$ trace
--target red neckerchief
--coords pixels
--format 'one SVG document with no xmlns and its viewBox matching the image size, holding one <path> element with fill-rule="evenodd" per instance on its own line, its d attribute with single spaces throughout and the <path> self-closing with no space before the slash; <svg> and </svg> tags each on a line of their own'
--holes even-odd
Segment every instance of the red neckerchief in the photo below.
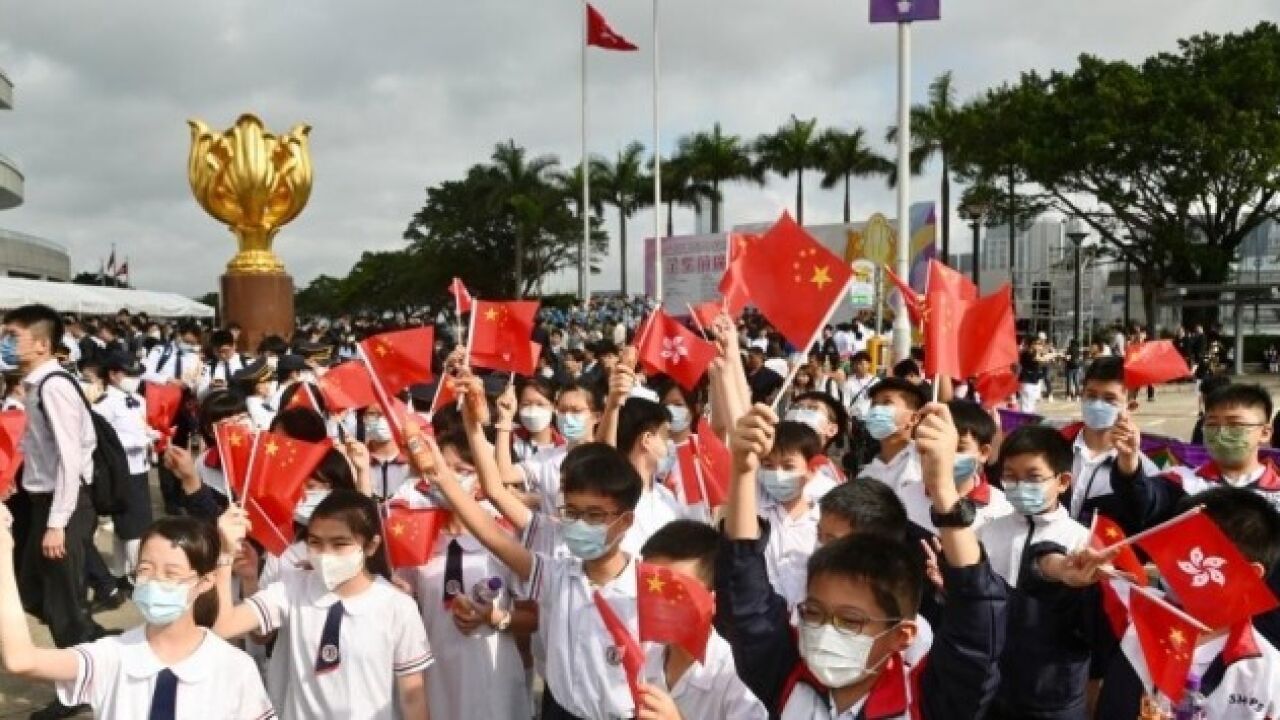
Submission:
<svg viewBox="0 0 1280 720">
<path fill-rule="evenodd" d="M 910 710 L 913 718 L 916 712 L 908 706 L 908 673 L 900 654 L 895 653 L 885 663 L 876 681 L 867 696 L 861 713 L 866 720 L 886 720 L 903 716 Z M 779 702 L 779 714 L 784 710 L 796 686 L 800 684 L 806 684 L 829 703 L 830 691 L 809 669 L 802 659 L 784 683 Z M 909 673 L 914 676 L 916 672 L 914 668 Z"/>
<path fill-rule="evenodd" d="M 836 482 L 841 484 L 847 482 L 847 478 L 840 468 L 835 465 L 825 454 L 819 454 L 812 458 L 808 464 L 810 472 L 815 472 L 821 468 L 829 468 L 834 475 Z"/>
<path fill-rule="evenodd" d="M 974 485 L 966 495 L 966 498 L 970 500 L 977 505 L 986 506 L 990 503 L 991 495 L 991 486 L 986 478 L 984 469 L 980 468 L 975 475 L 976 481 Z"/>
<path fill-rule="evenodd" d="M 1268 458 L 1262 462 L 1263 468 L 1263 473 L 1256 482 L 1258 488 L 1267 491 L 1280 491 L 1280 476 L 1272 460 Z M 1222 472 L 1216 461 L 1211 460 L 1195 470 L 1195 474 L 1200 477 L 1211 481 L 1221 483 L 1225 482 Z"/>
<path fill-rule="evenodd" d="M 1084 428 L 1084 422 L 1073 422 L 1060 429 L 1060 433 L 1064 438 L 1070 442 L 1075 442 L 1077 438 Z"/>
</svg>

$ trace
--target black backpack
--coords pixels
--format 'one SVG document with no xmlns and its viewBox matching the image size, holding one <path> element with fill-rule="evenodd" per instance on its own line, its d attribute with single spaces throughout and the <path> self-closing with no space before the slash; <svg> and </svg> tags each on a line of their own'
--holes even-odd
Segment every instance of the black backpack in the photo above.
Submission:
<svg viewBox="0 0 1280 720">
<path fill-rule="evenodd" d="M 91 500 L 95 511 L 100 515 L 111 515 L 125 510 L 127 504 L 128 486 L 131 477 L 126 454 L 115 430 L 108 420 L 93 410 L 78 381 L 68 372 L 53 372 L 44 378 L 37 387 L 37 403 L 52 432 L 52 426 L 42 401 L 43 386 L 53 377 L 63 377 L 73 384 L 91 418 L 96 438 L 96 445 L 92 454 L 93 464 L 92 482 L 89 487 Z"/>
</svg>

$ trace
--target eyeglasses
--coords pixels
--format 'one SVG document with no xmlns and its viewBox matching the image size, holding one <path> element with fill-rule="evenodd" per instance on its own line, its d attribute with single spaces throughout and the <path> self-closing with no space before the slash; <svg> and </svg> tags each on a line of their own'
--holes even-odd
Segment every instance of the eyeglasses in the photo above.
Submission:
<svg viewBox="0 0 1280 720">
<path fill-rule="evenodd" d="M 622 515 L 621 511 L 581 510 L 567 506 L 562 506 L 558 508 L 559 513 L 562 518 L 571 522 L 581 519 L 590 525 L 602 525 L 607 523 L 610 519 Z"/>
<path fill-rule="evenodd" d="M 135 586 L 141 582 L 148 582 L 153 581 L 171 584 L 186 584 L 199 579 L 200 575 L 196 573 L 184 577 L 168 576 L 158 572 L 154 568 L 142 567 L 128 575 L 130 582 Z"/>
<path fill-rule="evenodd" d="M 868 623 L 885 623 L 891 626 L 900 622 L 902 618 L 872 618 L 857 614 L 848 614 L 840 615 L 829 613 L 814 603 L 802 602 L 796 608 L 800 623 L 811 628 L 817 628 L 828 623 L 839 632 L 848 635 L 860 635 Z"/>
<path fill-rule="evenodd" d="M 1046 483 L 1056 479 L 1056 476 L 1048 476 L 1044 477 L 1036 476 L 1032 476 L 1021 479 L 1011 476 L 1001 476 L 1001 484 L 1016 483 L 1032 483 L 1037 484 Z"/>
</svg>

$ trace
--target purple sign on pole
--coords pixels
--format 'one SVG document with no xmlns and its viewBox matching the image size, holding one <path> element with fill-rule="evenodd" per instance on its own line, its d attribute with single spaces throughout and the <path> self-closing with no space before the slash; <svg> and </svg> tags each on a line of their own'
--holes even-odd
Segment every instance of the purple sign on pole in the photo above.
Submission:
<svg viewBox="0 0 1280 720">
<path fill-rule="evenodd" d="M 890 23 L 940 20 L 940 0 L 870 0 L 870 23 Z"/>
</svg>

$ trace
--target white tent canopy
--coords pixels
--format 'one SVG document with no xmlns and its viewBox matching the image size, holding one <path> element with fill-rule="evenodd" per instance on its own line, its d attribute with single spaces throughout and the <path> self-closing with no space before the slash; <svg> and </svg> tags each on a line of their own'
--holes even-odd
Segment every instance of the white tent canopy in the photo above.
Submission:
<svg viewBox="0 0 1280 720">
<path fill-rule="evenodd" d="M 112 315 L 125 308 L 132 313 L 145 313 L 154 317 L 185 317 L 208 318 L 215 316 L 213 308 L 177 294 L 14 278 L 0 277 L 0 309 L 6 310 L 30 303 L 43 303 L 60 312 L 90 315 Z"/>
</svg>

